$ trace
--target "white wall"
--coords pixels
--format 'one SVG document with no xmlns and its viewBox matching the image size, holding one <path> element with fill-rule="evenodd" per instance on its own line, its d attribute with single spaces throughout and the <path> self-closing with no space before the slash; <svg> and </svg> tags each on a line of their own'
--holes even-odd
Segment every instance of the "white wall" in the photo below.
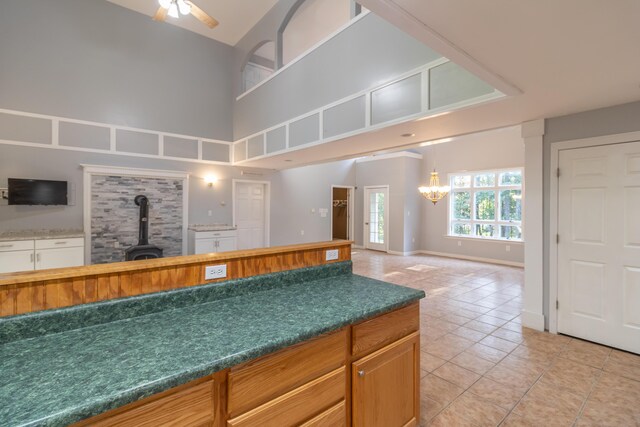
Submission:
<svg viewBox="0 0 640 427">
<path fill-rule="evenodd" d="M 422 183 L 428 183 L 429 174 L 435 167 L 439 173 L 442 185 L 447 185 L 448 174 L 466 171 L 475 171 L 524 166 L 524 145 L 521 135 L 520 126 L 479 133 L 458 138 L 453 141 L 424 147 L 418 150 L 424 157 L 422 171 Z M 434 205 L 423 199 L 422 234 L 421 246 L 423 250 L 462 256 L 485 258 L 517 263 L 524 262 L 524 244 L 511 242 L 478 240 L 447 237 L 448 198 Z M 506 251 L 506 246 L 510 246 L 510 252 Z M 524 199 L 526 204 L 526 193 Z"/>
<path fill-rule="evenodd" d="M 383 158 L 356 162 L 356 181 L 357 185 L 355 211 L 355 241 L 357 245 L 363 245 L 364 186 L 389 186 L 389 202 L 388 223 L 389 243 L 388 250 L 395 253 L 411 252 L 420 249 L 420 235 L 415 219 L 420 217 L 420 207 L 416 197 L 418 185 L 412 182 L 419 174 L 421 160 L 409 157 L 403 157 Z"/>
<path fill-rule="evenodd" d="M 355 164 L 354 159 L 336 162 L 307 166 L 280 171 L 272 176 L 271 217 L 271 246 L 331 240 L 331 199 L 331 185 L 355 186 Z M 328 209 L 327 217 L 320 217 L 319 208 Z"/>
</svg>

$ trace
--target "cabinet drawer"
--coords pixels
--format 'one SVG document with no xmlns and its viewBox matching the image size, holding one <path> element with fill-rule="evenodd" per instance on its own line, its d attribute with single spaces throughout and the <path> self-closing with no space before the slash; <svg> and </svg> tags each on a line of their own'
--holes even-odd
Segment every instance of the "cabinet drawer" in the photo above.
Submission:
<svg viewBox="0 0 640 427">
<path fill-rule="evenodd" d="M 84 238 L 69 238 L 65 239 L 44 239 L 35 241 L 35 249 L 54 249 L 68 247 L 79 247 L 84 246 Z"/>
<path fill-rule="evenodd" d="M 225 231 L 219 231 L 199 232 L 195 233 L 195 239 L 209 238 L 228 237 L 236 237 L 236 230 L 227 230 Z"/>
<path fill-rule="evenodd" d="M 372 319 L 353 326 L 353 330 L 352 353 L 355 358 L 371 352 L 395 341 L 415 331 L 419 331 L 419 305 L 416 303 L 404 308 L 376 317 Z"/>
<path fill-rule="evenodd" d="M 207 381 L 201 384 L 193 386 L 144 404 L 129 409 L 126 407 L 116 410 L 118 413 L 112 416 L 99 416 L 95 419 L 90 419 L 77 425 L 97 427 L 128 427 L 132 426 L 141 427 L 171 426 L 180 427 L 198 427 L 211 425 L 214 418 L 213 387 L 213 381 Z"/>
<path fill-rule="evenodd" d="M 231 418 L 281 395 L 345 364 L 347 356 L 347 330 L 343 330 L 311 340 L 263 357 L 231 369 L 228 378 L 228 411 Z"/>
<path fill-rule="evenodd" d="M 343 401 L 310 420 L 301 425 L 300 427 L 346 427 L 346 422 L 345 401 Z"/>
<path fill-rule="evenodd" d="M 282 396 L 266 403 L 251 411 L 232 419 L 227 422 L 227 427 L 247 427 L 251 426 L 270 427 L 280 427 L 295 426 L 316 416 L 344 399 L 346 390 L 345 368 L 341 367 Z"/>
<path fill-rule="evenodd" d="M 30 250 L 34 250 L 34 240 L 22 240 L 20 241 L 0 241 L 0 252 L 11 251 Z"/>
</svg>

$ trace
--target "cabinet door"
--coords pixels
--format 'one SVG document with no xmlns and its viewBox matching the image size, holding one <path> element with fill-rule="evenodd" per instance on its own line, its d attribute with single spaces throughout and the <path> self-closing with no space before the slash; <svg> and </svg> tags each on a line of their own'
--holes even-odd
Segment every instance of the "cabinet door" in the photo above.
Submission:
<svg viewBox="0 0 640 427">
<path fill-rule="evenodd" d="M 69 247 L 71 248 L 49 249 L 36 250 L 36 260 L 35 269 L 38 270 L 54 268 L 59 268 L 79 266 L 84 265 L 84 247 Z"/>
<path fill-rule="evenodd" d="M 34 250 L 27 250 L 25 251 L 14 251 L 0 252 L 0 273 L 6 273 L 33 270 L 34 268 Z"/>
<path fill-rule="evenodd" d="M 419 333 L 415 332 L 408 336 L 363 358 L 352 364 L 352 378 L 353 426 L 360 427 L 417 426 L 419 418 Z"/>
<path fill-rule="evenodd" d="M 209 253 L 216 252 L 215 241 L 213 238 L 207 238 L 203 239 L 195 239 L 195 254 L 205 254 Z"/>
<path fill-rule="evenodd" d="M 236 239 L 237 238 L 234 237 L 230 238 L 220 238 L 217 240 L 218 242 L 217 252 L 221 252 L 232 251 L 236 250 Z"/>
</svg>

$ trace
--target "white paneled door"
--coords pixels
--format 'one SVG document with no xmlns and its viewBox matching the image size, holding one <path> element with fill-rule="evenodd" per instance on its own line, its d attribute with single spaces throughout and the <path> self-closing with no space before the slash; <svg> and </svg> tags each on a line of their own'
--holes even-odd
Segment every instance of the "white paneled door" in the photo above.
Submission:
<svg viewBox="0 0 640 427">
<path fill-rule="evenodd" d="M 558 187 L 558 331 L 570 335 L 640 354 L 640 141 L 620 144 L 559 151 L 560 174 Z"/>
<path fill-rule="evenodd" d="M 265 246 L 266 204 L 266 184 L 262 183 L 242 182 L 235 182 L 234 214 L 235 222 L 237 229 L 237 250 L 260 248 Z"/>
<path fill-rule="evenodd" d="M 388 195 L 389 191 L 387 186 L 383 187 L 365 187 L 364 190 L 364 244 L 365 248 L 370 249 L 384 251 L 388 251 L 388 218 L 389 204 Z"/>
</svg>

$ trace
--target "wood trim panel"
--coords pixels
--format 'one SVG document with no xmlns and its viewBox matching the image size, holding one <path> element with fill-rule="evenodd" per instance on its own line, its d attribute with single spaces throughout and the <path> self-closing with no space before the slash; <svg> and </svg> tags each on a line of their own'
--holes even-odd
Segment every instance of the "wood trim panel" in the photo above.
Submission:
<svg viewBox="0 0 640 427">
<path fill-rule="evenodd" d="M 352 335 L 352 355 L 356 358 L 365 355 L 397 340 L 415 331 L 419 331 L 419 304 L 415 303 L 403 308 L 390 312 L 358 324 L 353 326 Z"/>
<path fill-rule="evenodd" d="M 238 417 L 228 420 L 227 427 L 247 427 L 251 426 L 274 427 L 297 425 L 314 417 L 344 399 L 345 389 L 345 380 L 346 370 L 344 366 L 310 382 L 263 405 Z"/>
<path fill-rule="evenodd" d="M 342 330 L 304 342 L 231 369 L 228 378 L 228 411 L 231 418 L 256 407 L 339 367 L 344 366 L 347 361 L 348 355 L 347 330 Z"/>
<path fill-rule="evenodd" d="M 209 283 L 344 261 L 351 260 L 351 241 L 334 241 L 251 250 L 136 261 L 0 275 L 0 317 L 112 299 L 204 284 L 204 266 L 227 263 L 227 278 L 207 281 Z M 339 249 L 339 258 L 334 261 L 326 261 L 324 254 L 327 249 Z"/>
</svg>

